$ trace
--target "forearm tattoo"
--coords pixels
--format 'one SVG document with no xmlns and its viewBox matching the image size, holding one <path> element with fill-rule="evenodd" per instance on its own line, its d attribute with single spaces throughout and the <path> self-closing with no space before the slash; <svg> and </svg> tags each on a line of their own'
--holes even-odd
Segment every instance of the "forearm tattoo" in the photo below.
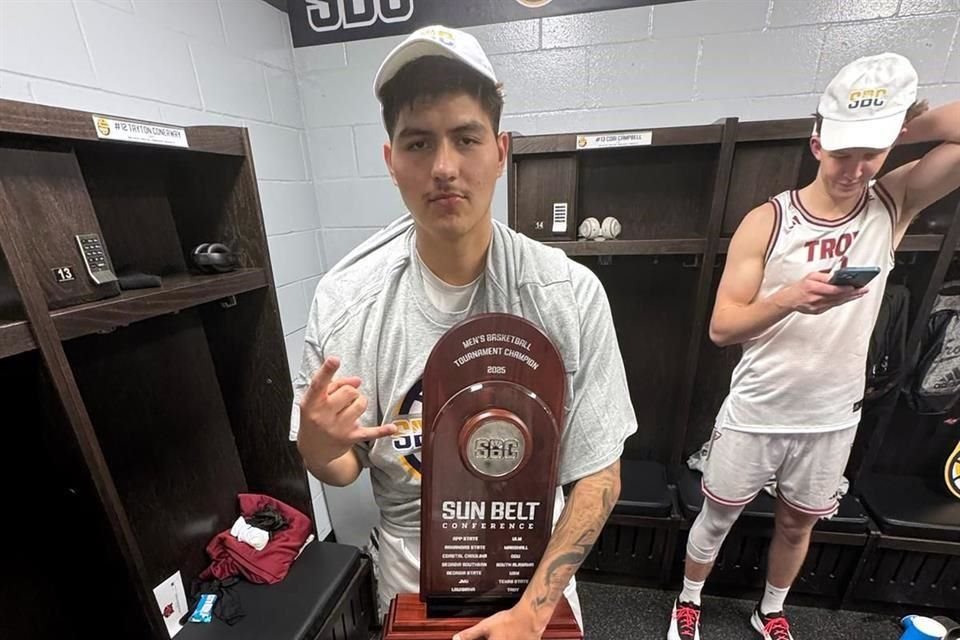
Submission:
<svg viewBox="0 0 960 640">
<path fill-rule="evenodd" d="M 582 479 L 574 486 L 542 559 L 528 588 L 531 592 L 534 609 L 539 611 L 545 607 L 555 607 L 564 589 L 591 549 L 616 502 L 620 489 L 620 465 L 618 461 L 601 471 Z"/>
</svg>

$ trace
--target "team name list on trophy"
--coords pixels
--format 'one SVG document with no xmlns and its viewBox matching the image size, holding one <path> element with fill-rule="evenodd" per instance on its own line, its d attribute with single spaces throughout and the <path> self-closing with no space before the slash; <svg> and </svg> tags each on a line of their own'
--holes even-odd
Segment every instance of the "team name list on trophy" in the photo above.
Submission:
<svg viewBox="0 0 960 640">
<path fill-rule="evenodd" d="M 485 616 L 516 603 L 531 580 L 552 532 L 566 378 L 562 360 L 554 344 L 537 326 L 520 317 L 506 314 L 486 314 L 469 319 L 445 332 L 432 351 L 424 370 L 420 594 L 400 594 L 393 602 L 385 624 L 387 640 L 414 638 L 449 638 L 472 616 Z M 543 638 L 581 638 L 565 600 Z"/>
<path fill-rule="evenodd" d="M 520 594 L 529 581 L 537 560 L 531 553 L 523 533 L 535 530 L 542 501 L 478 500 L 448 500 L 441 503 L 441 529 L 450 532 L 451 536 L 442 546 L 441 566 L 451 585 L 451 593 L 476 593 L 478 589 L 476 578 L 487 575 L 491 568 L 501 575 L 497 580 L 497 588 L 508 594 Z M 461 341 L 462 351 L 451 363 L 458 368 L 482 359 L 482 370 L 489 376 L 506 376 L 511 365 L 526 366 L 529 371 L 537 371 L 541 364 L 531 354 L 533 340 L 510 333 L 484 332 L 469 336 Z M 509 468 L 520 461 L 524 453 L 522 438 L 505 434 L 475 437 L 469 453 L 475 460 L 502 461 L 502 466 Z M 490 550 L 486 536 L 472 535 L 468 532 L 513 531 L 506 543 Z"/>
</svg>

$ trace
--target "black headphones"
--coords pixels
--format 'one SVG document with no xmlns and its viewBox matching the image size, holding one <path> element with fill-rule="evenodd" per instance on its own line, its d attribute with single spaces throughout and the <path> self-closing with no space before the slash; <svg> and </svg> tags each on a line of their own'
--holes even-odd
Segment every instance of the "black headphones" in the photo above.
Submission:
<svg viewBox="0 0 960 640">
<path fill-rule="evenodd" d="M 205 243 L 197 246 L 192 252 L 192 260 L 195 266 L 201 271 L 205 273 L 225 273 L 234 270 L 237 266 L 237 257 L 226 245 L 219 243 Z"/>
</svg>

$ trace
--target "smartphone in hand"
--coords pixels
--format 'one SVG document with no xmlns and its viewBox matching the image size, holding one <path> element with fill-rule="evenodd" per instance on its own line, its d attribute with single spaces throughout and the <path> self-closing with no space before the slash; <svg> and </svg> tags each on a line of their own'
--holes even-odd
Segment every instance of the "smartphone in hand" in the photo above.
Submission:
<svg viewBox="0 0 960 640">
<path fill-rule="evenodd" d="M 847 286 L 851 286 L 855 288 L 862 288 L 878 275 L 881 270 L 879 267 L 848 267 L 841 268 L 834 272 L 829 282 L 830 285 Z"/>
</svg>

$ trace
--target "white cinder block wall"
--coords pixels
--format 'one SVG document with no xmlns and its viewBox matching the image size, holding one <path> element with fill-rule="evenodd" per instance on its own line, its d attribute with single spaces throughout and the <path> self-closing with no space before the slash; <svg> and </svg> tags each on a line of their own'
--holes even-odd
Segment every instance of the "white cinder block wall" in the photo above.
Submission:
<svg viewBox="0 0 960 640">
<path fill-rule="evenodd" d="M 284 13 L 259 0 L 0 0 L 0 97 L 176 124 L 223 124 L 249 126 L 288 351 L 299 355 L 307 306 L 323 267 L 316 203 L 288 21 Z M 316 522 L 324 536 L 331 528 L 320 483 L 311 482 Z"/>
<path fill-rule="evenodd" d="M 379 62 L 401 37 L 292 49 L 286 16 L 259 0 L 0 0 L 0 97 L 185 124 L 226 123 L 250 127 L 291 366 L 299 362 L 307 307 L 318 277 L 363 238 L 402 212 L 402 204 L 383 167 L 381 147 L 385 138 L 371 84 Z M 504 128 L 527 134 L 699 124 L 727 116 L 756 119 L 804 116 L 815 108 L 818 93 L 841 64 L 859 55 L 892 49 L 910 56 L 919 70 L 923 94 L 935 104 L 960 97 L 960 0 L 696 0 L 689 2 L 469 28 L 482 41 L 507 89 Z M 376 514 L 366 482 L 349 489 L 326 492 L 338 539 L 360 544 Z M 506 219 L 505 178 L 494 205 L 496 218 Z"/>
<path fill-rule="evenodd" d="M 960 98 L 960 45 L 957 41 L 960 0 L 698 0 L 686 2 L 467 28 L 481 41 L 506 89 L 504 129 L 530 134 L 701 124 L 732 115 L 751 120 L 805 116 L 815 109 L 819 93 L 842 64 L 858 56 L 892 49 L 911 58 L 918 70 L 925 95 L 934 103 Z M 329 265 L 378 227 L 397 217 L 403 206 L 386 173 L 381 150 L 385 137 L 371 86 L 380 61 L 402 36 L 297 49 L 294 54 L 316 184 L 323 247 Z M 496 218 L 506 221 L 505 177 L 494 206 Z"/>
<path fill-rule="evenodd" d="M 957 41 L 960 0 L 697 0 L 665 5 L 532 20 L 470 28 L 490 56 L 507 93 L 503 128 L 527 134 L 667 126 L 707 123 L 726 116 L 759 119 L 806 116 L 816 108 L 818 94 L 846 60 L 888 49 L 908 55 L 917 67 L 925 95 L 934 103 L 960 98 L 960 45 Z M 321 242 L 328 267 L 364 238 L 404 210 L 384 166 L 381 149 L 385 136 L 371 85 L 383 56 L 404 38 L 392 37 L 296 49 L 294 55 L 303 104 L 319 212 Z M 377 516 L 364 483 L 345 489 L 327 489 L 327 500 L 339 539 L 360 543 Z M 506 180 L 502 178 L 494 206 L 495 217 L 506 221 Z"/>
</svg>

